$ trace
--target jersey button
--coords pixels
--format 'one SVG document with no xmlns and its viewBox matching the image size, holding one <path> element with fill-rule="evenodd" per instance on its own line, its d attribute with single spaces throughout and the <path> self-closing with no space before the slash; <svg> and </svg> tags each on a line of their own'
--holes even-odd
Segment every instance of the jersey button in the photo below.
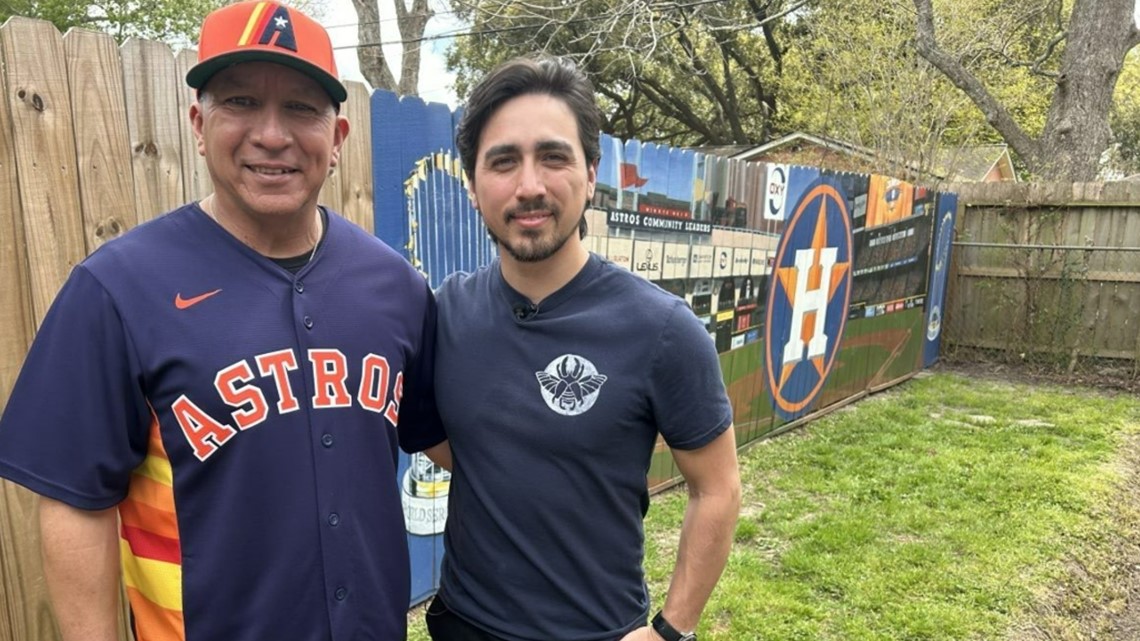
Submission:
<svg viewBox="0 0 1140 641">
<path fill-rule="evenodd" d="M 325 448 L 330 448 L 333 444 L 334 440 L 331 434 L 324 434 L 321 438 L 321 442 Z"/>
<path fill-rule="evenodd" d="M 327 520 L 330 526 L 334 527 L 338 526 L 340 522 L 340 516 L 336 513 L 331 513 Z"/>
<path fill-rule="evenodd" d="M 303 323 L 306 329 L 312 329 L 314 323 L 310 316 L 305 316 L 303 319 Z"/>
<path fill-rule="evenodd" d="M 343 587 L 338 587 L 335 591 L 334 595 L 337 601 L 343 601 L 347 596 L 347 589 Z"/>
<path fill-rule="evenodd" d="M 304 291 L 304 286 L 303 282 L 299 281 L 297 281 L 294 286 L 295 289 L 297 293 L 303 293 Z"/>
</svg>

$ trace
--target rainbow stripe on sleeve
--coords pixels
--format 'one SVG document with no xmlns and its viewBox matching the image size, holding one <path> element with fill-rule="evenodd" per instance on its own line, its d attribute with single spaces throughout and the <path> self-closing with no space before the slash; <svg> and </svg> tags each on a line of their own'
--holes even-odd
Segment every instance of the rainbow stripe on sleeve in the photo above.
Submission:
<svg viewBox="0 0 1140 641">
<path fill-rule="evenodd" d="M 133 473 L 127 498 L 118 506 L 121 522 L 120 545 L 123 575 L 135 623 L 135 637 L 140 641 L 185 641 L 185 630 L 182 606 L 182 574 L 180 541 L 173 492 L 172 468 L 162 443 L 156 416 L 151 425 L 147 458 Z"/>
</svg>

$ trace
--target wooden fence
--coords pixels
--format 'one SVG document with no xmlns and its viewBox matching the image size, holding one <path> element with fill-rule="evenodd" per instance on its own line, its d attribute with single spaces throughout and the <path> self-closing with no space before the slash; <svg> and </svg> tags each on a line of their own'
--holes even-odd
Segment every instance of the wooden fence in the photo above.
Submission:
<svg viewBox="0 0 1140 641">
<path fill-rule="evenodd" d="M 34 331 L 72 267 L 101 244 L 141 222 L 210 192 L 209 178 L 194 141 L 187 113 L 194 94 L 185 84 L 184 75 L 197 58 L 194 50 L 175 53 L 164 44 L 134 39 L 119 47 L 108 34 L 73 29 L 63 36 L 49 22 L 13 17 L 0 28 L 0 275 L 0 349 L 0 410 L 5 404 Z M 32 494 L 4 480 L 0 483 L 0 641 L 48 641 L 58 638 L 43 584 Z M 371 232 L 374 228 L 371 168 L 369 92 L 363 84 L 350 82 L 345 112 L 352 126 L 338 167 L 320 195 L 323 202 Z"/>
<path fill-rule="evenodd" d="M 1090 359 L 1114 359 L 1122 376 L 1140 377 L 1140 182 L 1074 184 L 983 184 L 947 186 L 959 194 L 960 211 L 948 303 L 945 339 L 950 349 L 966 347 L 1000 351 L 1015 360 L 1026 360 L 1071 370 Z"/>
</svg>

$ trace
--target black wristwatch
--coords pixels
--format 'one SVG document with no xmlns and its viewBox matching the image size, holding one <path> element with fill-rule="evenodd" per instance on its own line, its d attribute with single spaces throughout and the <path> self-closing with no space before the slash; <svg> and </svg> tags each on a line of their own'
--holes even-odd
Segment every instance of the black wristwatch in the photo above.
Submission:
<svg viewBox="0 0 1140 641">
<path fill-rule="evenodd" d="M 652 628 L 666 641 L 698 641 L 695 632 L 680 632 L 675 628 L 663 617 L 663 613 L 660 611 L 652 618 Z"/>
</svg>

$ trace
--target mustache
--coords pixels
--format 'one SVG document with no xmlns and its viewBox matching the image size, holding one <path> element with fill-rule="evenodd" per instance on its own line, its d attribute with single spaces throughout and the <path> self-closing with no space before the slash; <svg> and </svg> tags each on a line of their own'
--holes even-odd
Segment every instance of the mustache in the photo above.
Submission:
<svg viewBox="0 0 1140 641">
<path fill-rule="evenodd" d="M 505 215 L 507 219 L 531 212 L 538 211 L 548 211 L 557 218 L 560 214 L 560 209 L 555 205 L 543 199 L 539 199 L 522 203 L 505 211 Z"/>
</svg>

